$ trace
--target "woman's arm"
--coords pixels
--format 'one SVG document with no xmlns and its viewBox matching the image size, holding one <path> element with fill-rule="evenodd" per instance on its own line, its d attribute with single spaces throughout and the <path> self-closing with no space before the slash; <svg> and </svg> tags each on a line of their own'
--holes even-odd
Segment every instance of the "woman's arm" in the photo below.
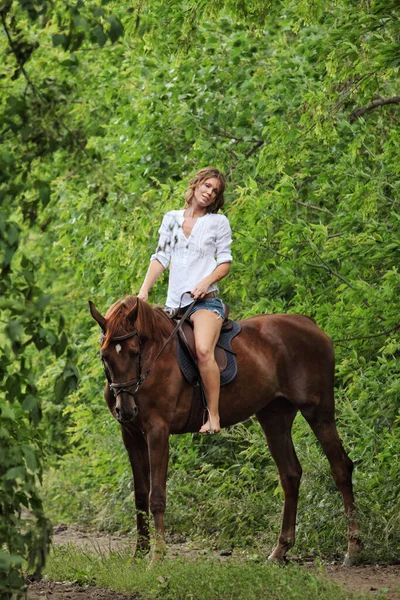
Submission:
<svg viewBox="0 0 400 600">
<path fill-rule="evenodd" d="M 209 288 L 212 284 L 217 282 L 224 278 L 229 273 L 231 264 L 230 262 L 229 262 L 219 264 L 211 274 L 203 279 L 198 283 L 194 287 L 191 291 L 191 295 L 196 298 L 201 298 L 205 296 Z"/>
<path fill-rule="evenodd" d="M 164 271 L 165 267 L 156 259 L 151 261 L 151 262 L 143 283 L 138 294 L 138 298 L 144 301 L 148 301 L 148 293 L 151 288 Z"/>
<path fill-rule="evenodd" d="M 159 242 L 155 253 L 151 257 L 151 261 L 143 283 L 138 294 L 138 298 L 147 302 L 149 291 L 159 277 L 168 266 L 171 258 L 171 236 L 175 222 L 171 220 L 170 213 L 167 213 L 163 218 L 159 231 Z"/>
</svg>

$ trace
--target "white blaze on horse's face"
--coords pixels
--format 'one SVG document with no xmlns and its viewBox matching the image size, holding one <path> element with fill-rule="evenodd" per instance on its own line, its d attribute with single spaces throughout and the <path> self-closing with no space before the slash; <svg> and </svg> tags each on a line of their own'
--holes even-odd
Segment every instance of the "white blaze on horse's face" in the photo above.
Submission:
<svg viewBox="0 0 400 600">
<path fill-rule="evenodd" d="M 115 348 L 118 355 L 119 353 L 120 355 L 120 353 L 122 349 L 121 345 L 119 344 L 117 344 Z"/>
</svg>

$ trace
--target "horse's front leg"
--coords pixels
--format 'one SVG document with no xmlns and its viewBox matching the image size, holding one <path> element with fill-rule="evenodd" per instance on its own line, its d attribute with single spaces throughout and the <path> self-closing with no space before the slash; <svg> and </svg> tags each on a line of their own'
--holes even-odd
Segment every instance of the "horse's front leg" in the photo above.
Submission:
<svg viewBox="0 0 400 600">
<path fill-rule="evenodd" d="M 150 473 L 148 454 L 148 448 L 146 440 L 142 432 L 136 425 L 131 426 L 121 426 L 122 438 L 129 457 L 133 476 L 136 512 L 137 530 L 137 543 L 135 553 L 135 559 L 143 556 L 149 552 L 150 548 L 149 511 Z M 110 411 L 115 419 L 117 415 L 115 410 L 116 400 L 114 395 L 110 388 L 109 383 L 105 383 L 104 396 Z"/>
<path fill-rule="evenodd" d="M 141 558 L 149 552 L 150 548 L 149 513 L 150 470 L 149 466 L 148 447 L 146 440 L 142 432 L 133 428 L 121 427 L 122 436 L 129 458 L 133 475 L 137 528 L 137 541 L 135 553 L 135 558 Z"/>
<path fill-rule="evenodd" d="M 164 522 L 164 516 L 166 505 L 166 484 L 169 453 L 169 429 L 167 425 L 159 422 L 153 425 L 147 435 L 147 441 L 149 449 L 150 473 L 150 509 L 154 518 L 155 530 L 155 536 L 154 559 L 158 560 L 163 558 L 167 551 L 165 539 Z"/>
</svg>

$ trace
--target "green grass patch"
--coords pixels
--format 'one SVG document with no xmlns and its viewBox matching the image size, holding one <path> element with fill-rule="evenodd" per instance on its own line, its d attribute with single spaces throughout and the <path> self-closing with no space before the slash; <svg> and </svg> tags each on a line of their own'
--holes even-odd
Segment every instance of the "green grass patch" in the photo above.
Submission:
<svg viewBox="0 0 400 600">
<path fill-rule="evenodd" d="M 349 593 L 323 577 L 309 572 L 304 568 L 294 565 L 280 566 L 273 564 L 250 561 L 245 562 L 235 559 L 224 561 L 216 559 L 202 558 L 194 560 L 166 559 L 162 564 L 150 565 L 148 560 L 135 561 L 129 552 L 113 552 L 107 553 L 86 551 L 70 545 L 55 548 L 49 558 L 46 569 L 47 576 L 53 580 L 71 582 L 108 588 L 117 592 L 136 594 L 142 599 L 201 600 L 257 600 L 261 599 L 288 600 L 302 598 L 302 600 L 335 600 L 356 599 L 360 600 L 362 596 Z"/>
</svg>

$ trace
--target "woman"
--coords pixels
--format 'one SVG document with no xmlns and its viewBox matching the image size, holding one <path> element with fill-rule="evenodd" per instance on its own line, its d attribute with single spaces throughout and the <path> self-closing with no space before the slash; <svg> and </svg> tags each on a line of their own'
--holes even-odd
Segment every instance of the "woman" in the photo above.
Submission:
<svg viewBox="0 0 400 600">
<path fill-rule="evenodd" d="M 188 306 L 196 297 L 197 301 L 188 315 L 193 324 L 198 366 L 204 387 L 208 409 L 208 418 L 201 428 L 199 433 L 216 433 L 220 431 L 219 406 L 220 379 L 219 370 L 214 357 L 214 352 L 223 322 L 223 304 L 217 296 L 218 288 L 215 284 L 229 273 L 231 260 L 231 231 L 228 219 L 223 215 L 216 214 L 224 203 L 225 178 L 219 169 L 208 167 L 199 171 L 190 182 L 185 194 L 186 204 L 184 209 L 171 211 L 164 216 L 159 232 L 160 238 L 156 253 L 151 256 L 151 263 L 138 296 L 142 300 L 147 301 L 149 290 L 166 268 L 170 265 L 169 287 L 166 308 L 171 309 Z"/>
</svg>

